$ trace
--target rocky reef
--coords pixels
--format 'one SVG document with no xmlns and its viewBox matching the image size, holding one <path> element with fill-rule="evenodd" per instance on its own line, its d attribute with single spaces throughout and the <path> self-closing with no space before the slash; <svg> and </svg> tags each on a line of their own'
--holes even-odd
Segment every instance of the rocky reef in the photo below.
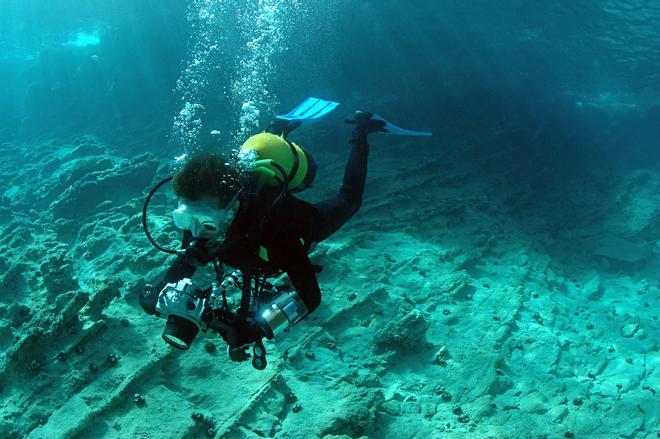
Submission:
<svg viewBox="0 0 660 439">
<path fill-rule="evenodd" d="M 416 146 L 416 160 L 401 162 L 411 146 L 375 141 L 368 182 L 363 208 L 351 222 L 315 250 L 311 259 L 325 267 L 319 278 L 323 293 L 323 306 L 278 341 L 266 343 L 269 365 L 263 372 L 228 360 L 220 337 L 202 333 L 187 353 L 173 350 L 160 339 L 163 322 L 141 312 L 135 295 L 142 283 L 161 277 L 168 260 L 142 237 L 140 214 L 145 191 L 165 170 L 165 160 L 150 153 L 127 157 L 97 138 L 81 136 L 67 143 L 45 142 L 29 146 L 2 145 L 0 269 L 0 436 L 5 438 L 294 437 L 432 437 L 549 437 L 650 438 L 657 434 L 660 357 L 658 350 L 660 174 L 650 170 L 610 171 L 596 170 L 581 179 L 553 180 L 551 170 L 521 177 L 504 165 L 520 152 L 513 146 L 477 156 L 467 144 Z M 315 191 L 303 195 L 317 200 L 338 186 L 346 151 L 318 153 L 321 169 Z M 157 238 L 176 242 L 178 232 L 162 223 Z"/>
</svg>

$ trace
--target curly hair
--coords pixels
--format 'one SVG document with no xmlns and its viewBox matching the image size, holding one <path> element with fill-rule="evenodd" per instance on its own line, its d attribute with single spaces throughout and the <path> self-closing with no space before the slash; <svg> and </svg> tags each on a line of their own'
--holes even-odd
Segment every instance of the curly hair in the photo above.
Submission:
<svg viewBox="0 0 660 439">
<path fill-rule="evenodd" d="M 200 153 L 190 158 L 181 170 L 176 173 L 172 182 L 174 192 L 178 197 L 193 201 L 197 201 L 205 197 L 212 196 L 219 197 L 221 205 L 225 205 L 235 196 L 242 186 L 243 178 L 238 168 L 227 162 L 223 156 L 212 153 Z"/>
</svg>

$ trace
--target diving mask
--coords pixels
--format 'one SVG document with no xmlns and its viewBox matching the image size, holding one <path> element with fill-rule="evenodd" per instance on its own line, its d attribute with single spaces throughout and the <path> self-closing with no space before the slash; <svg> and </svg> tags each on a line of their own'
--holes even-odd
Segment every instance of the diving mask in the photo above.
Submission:
<svg viewBox="0 0 660 439">
<path fill-rule="evenodd" d="M 191 231 L 193 237 L 198 238 L 216 238 L 226 233 L 236 214 L 239 204 L 237 200 L 233 200 L 226 208 L 214 208 L 203 202 L 182 201 L 172 214 L 174 223 L 178 228 Z"/>
</svg>

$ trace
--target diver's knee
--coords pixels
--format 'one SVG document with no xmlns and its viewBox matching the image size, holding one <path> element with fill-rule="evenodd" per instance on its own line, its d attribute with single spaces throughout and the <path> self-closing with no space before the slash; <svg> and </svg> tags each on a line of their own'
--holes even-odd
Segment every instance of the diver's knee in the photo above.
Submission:
<svg viewBox="0 0 660 439">
<path fill-rule="evenodd" d="M 361 197 L 352 202 L 352 213 L 353 215 L 357 213 L 360 209 L 362 205 L 363 201 L 363 198 Z"/>
<path fill-rule="evenodd" d="M 355 214 L 361 207 L 363 200 L 362 194 L 356 194 L 340 191 L 340 196 L 344 204 L 344 209 L 350 213 L 349 217 Z"/>
<path fill-rule="evenodd" d="M 345 219 L 349 219 L 357 213 L 360 209 L 362 205 L 362 197 L 349 197 L 351 198 L 346 198 L 346 212 L 347 210 L 348 214 Z"/>
</svg>

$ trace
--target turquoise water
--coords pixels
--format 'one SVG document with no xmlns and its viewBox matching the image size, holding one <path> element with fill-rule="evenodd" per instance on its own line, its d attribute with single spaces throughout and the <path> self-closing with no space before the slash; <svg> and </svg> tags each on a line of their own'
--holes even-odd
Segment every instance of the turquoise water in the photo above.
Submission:
<svg viewBox="0 0 660 439">
<path fill-rule="evenodd" d="M 660 227 L 660 3 L 640 0 L 522 1 L 187 0 L 0 0 L 0 228 L 0 437 L 104 437 L 521 437 L 653 438 L 658 436 L 658 323 Z M 325 267 L 319 276 L 323 305 L 278 342 L 267 345 L 270 365 L 262 372 L 227 359 L 221 338 L 204 333 L 189 352 L 172 351 L 160 338 L 163 322 L 142 313 L 135 294 L 144 283 L 158 280 L 171 260 L 151 247 L 141 232 L 141 206 L 149 189 L 199 150 L 229 153 L 278 114 L 287 112 L 309 95 L 342 103 L 326 120 L 294 132 L 294 140 L 312 152 L 320 166 L 315 186 L 300 197 L 315 202 L 335 192 L 341 180 L 351 130 L 342 122 L 358 109 L 376 112 L 403 127 L 434 132 L 431 139 L 373 136 L 365 201 L 358 215 L 312 253 L 312 261 Z M 168 219 L 177 202 L 169 192 L 154 199 L 154 234 L 160 242 L 176 243 L 181 236 Z M 212 270 L 200 274 L 199 283 L 210 283 Z"/>
</svg>

